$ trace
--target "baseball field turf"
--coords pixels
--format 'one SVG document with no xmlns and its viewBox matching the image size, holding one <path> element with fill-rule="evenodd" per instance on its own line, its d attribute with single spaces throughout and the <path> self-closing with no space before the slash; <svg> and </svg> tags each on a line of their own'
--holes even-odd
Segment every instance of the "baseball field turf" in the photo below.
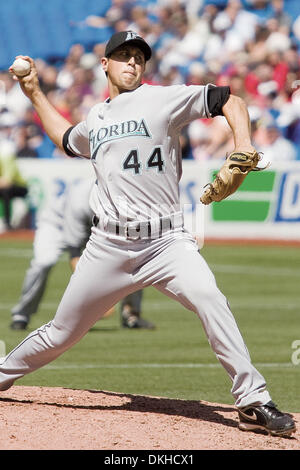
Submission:
<svg viewBox="0 0 300 470">
<path fill-rule="evenodd" d="M 233 399 L 230 392 L 231 382 L 210 348 L 200 322 L 195 315 L 151 287 L 144 290 L 143 307 L 143 316 L 156 324 L 157 328 L 153 331 L 120 329 L 119 305 L 112 316 L 99 321 L 79 343 L 51 364 L 19 380 L 16 384 L 100 390 L 233 404 Z M 300 380 L 300 248 L 287 246 L 223 245 L 206 244 L 201 251 L 215 274 L 219 286 L 228 299 L 250 353 L 253 362 L 266 379 L 271 396 L 280 409 L 290 412 L 300 412 L 299 390 Z M 32 241 L 0 240 L 0 340 L 4 342 L 7 353 L 31 331 L 52 319 L 71 273 L 65 254 L 51 272 L 46 292 L 37 314 L 32 317 L 28 330 L 19 332 L 10 330 L 10 309 L 18 299 L 24 276 L 32 254 Z"/>
</svg>

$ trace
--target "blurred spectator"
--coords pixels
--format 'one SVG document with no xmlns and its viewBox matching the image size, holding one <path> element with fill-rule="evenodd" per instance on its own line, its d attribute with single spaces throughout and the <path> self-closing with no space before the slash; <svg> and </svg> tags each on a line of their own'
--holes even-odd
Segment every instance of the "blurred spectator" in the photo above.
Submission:
<svg viewBox="0 0 300 470">
<path fill-rule="evenodd" d="M 173 15 L 172 22 L 172 30 L 169 31 L 172 35 L 172 38 L 164 43 L 158 53 L 160 57 L 160 68 L 163 72 L 167 68 L 188 66 L 190 62 L 198 58 L 202 52 L 204 45 L 201 41 L 196 27 L 192 28 L 191 29 L 187 17 L 183 10 L 182 14 Z"/>
<path fill-rule="evenodd" d="M 272 4 L 271 0 L 245 0 L 245 5 L 249 10 L 250 11 L 256 15 L 260 23 L 262 24 L 274 13 L 272 8 Z"/>
<path fill-rule="evenodd" d="M 299 11 L 299 16 L 295 19 L 294 23 L 293 23 L 291 28 L 293 33 L 299 42 L 300 40 L 300 13 Z"/>
<path fill-rule="evenodd" d="M 5 230 L 12 230 L 11 217 L 12 213 L 11 203 L 14 198 L 25 198 L 28 192 L 27 185 L 19 170 L 16 159 L 16 149 L 14 141 L 10 138 L 11 136 L 12 129 L 15 123 L 14 117 L 8 112 L 5 112 L 0 114 L 0 197 L 3 207 L 4 222 Z"/>
<path fill-rule="evenodd" d="M 205 66 L 203 63 L 194 61 L 196 62 L 191 63 L 187 71 L 186 82 L 187 85 L 203 85 L 206 83 L 207 71 Z"/>
<path fill-rule="evenodd" d="M 290 29 L 286 26 L 281 26 L 279 21 L 273 17 L 268 20 L 266 24 L 269 32 L 269 35 L 266 41 L 266 49 L 268 52 L 272 52 L 276 51 L 283 52 L 287 50 L 291 47 L 291 38 L 289 37 Z"/>
<path fill-rule="evenodd" d="M 280 28 L 284 28 L 285 31 L 289 31 L 291 27 L 292 23 L 292 19 L 290 15 L 284 10 L 285 4 L 284 0 L 272 0 L 272 3 L 271 3 L 273 11 L 273 16 L 278 22 Z"/>
<path fill-rule="evenodd" d="M 111 0 L 111 5 L 104 16 L 90 15 L 78 22 L 78 29 L 84 25 L 95 31 L 95 41 L 86 46 L 77 42 L 72 44 L 65 58 L 55 63 L 35 58 L 43 90 L 56 108 L 74 124 L 83 119 L 91 105 L 107 98 L 107 80 L 100 64 L 105 48 L 105 41 L 97 42 L 98 33 L 106 28 L 117 31 L 132 29 L 144 37 L 153 48 L 153 55 L 147 66 L 147 70 L 144 78 L 146 82 L 159 85 L 172 85 L 182 83 L 190 85 L 204 85 L 208 83 L 230 86 L 232 93 L 242 97 L 250 107 L 256 107 L 272 116 L 277 123 L 281 137 L 298 146 L 300 141 L 300 117 L 292 100 L 294 83 L 300 80 L 300 1 L 298 11 L 295 0 L 158 0 L 154 1 L 126 0 Z M 0 72 L 1 100 L 17 119 L 15 134 L 18 156 L 28 156 L 42 158 L 65 158 L 46 137 L 36 116 L 28 123 L 25 117 L 28 111 L 32 112 L 30 103 L 7 72 Z M 183 155 L 199 159 L 225 156 L 224 152 L 232 146 L 230 131 L 221 119 L 214 119 L 212 125 L 196 123 L 186 129 L 182 137 Z"/>
<path fill-rule="evenodd" d="M 15 127 L 14 138 L 16 146 L 16 156 L 24 158 L 35 158 L 39 156 L 38 148 L 41 146 L 44 138 L 42 130 L 39 125 L 35 121 L 35 114 L 32 109 L 28 109 L 25 113 L 22 120 L 17 123 L 19 124 Z"/>
<path fill-rule="evenodd" d="M 275 120 L 270 116 L 262 116 L 261 120 L 254 134 L 255 148 L 262 153 L 263 157 L 261 165 L 263 165 L 269 162 L 276 162 L 295 161 L 297 158 L 297 154 L 295 146 L 287 139 L 283 135 Z"/>
<path fill-rule="evenodd" d="M 196 120 L 191 123 L 188 128 L 188 133 L 190 140 L 194 159 L 201 161 L 213 158 L 218 158 L 225 159 L 227 153 L 230 153 L 234 148 L 232 133 L 230 128 L 225 118 L 221 116 L 218 116 L 212 120 Z"/>
<path fill-rule="evenodd" d="M 41 143 L 43 139 L 41 133 L 37 129 L 37 128 L 33 126 L 19 125 L 16 132 L 15 139 L 17 148 L 16 155 L 17 157 L 26 158 L 34 158 L 38 157 L 38 153 L 36 149 Z"/>
<path fill-rule="evenodd" d="M 287 102 L 282 106 L 276 122 L 282 131 L 283 135 L 292 143 L 295 145 L 297 152 L 297 159 L 300 160 L 300 88 L 296 89 L 300 86 L 300 80 L 297 86 L 296 82 L 293 87 L 295 87 L 294 92 L 291 97 L 291 100 Z"/>
<path fill-rule="evenodd" d="M 25 96 L 22 92 L 18 83 L 14 81 L 10 74 L 2 71 L 0 74 L 0 81 L 2 84 L 5 95 L 3 99 L 4 99 L 5 108 L 9 111 L 18 119 L 22 119 L 24 114 L 27 109 L 31 107 L 31 103 Z"/>
<path fill-rule="evenodd" d="M 56 67 L 47 65 L 43 68 L 43 71 L 40 77 L 41 88 L 43 92 L 47 95 L 47 93 L 53 91 L 57 90 L 58 86 L 57 85 L 57 79 L 58 71 Z"/>
<path fill-rule="evenodd" d="M 106 14 L 106 18 L 109 23 L 113 25 L 114 24 L 118 21 L 122 19 L 130 20 L 131 16 L 132 7 L 133 7 L 135 2 L 131 0 L 111 0 L 111 6 L 107 12 Z"/>
<path fill-rule="evenodd" d="M 191 146 L 192 150 L 192 154 L 194 159 L 199 161 L 203 161 L 209 159 L 210 155 L 208 149 L 211 142 L 211 137 L 210 124 L 204 121 L 199 119 L 192 122 L 188 127 L 187 131 Z"/>
<path fill-rule="evenodd" d="M 222 25 L 228 25 L 224 40 L 225 42 L 225 49 L 232 50 L 243 50 L 247 42 L 255 37 L 255 33 L 258 22 L 257 17 L 251 12 L 244 10 L 240 0 L 228 0 L 226 8 L 217 15 L 213 23 L 214 27 L 220 30 Z"/>
<path fill-rule="evenodd" d="M 268 37 L 270 33 L 268 29 L 265 25 L 259 25 L 256 29 L 255 37 L 247 43 L 246 48 L 247 53 L 249 58 L 248 63 L 255 67 L 255 64 L 260 63 L 264 61 L 267 54 L 266 42 Z"/>
</svg>

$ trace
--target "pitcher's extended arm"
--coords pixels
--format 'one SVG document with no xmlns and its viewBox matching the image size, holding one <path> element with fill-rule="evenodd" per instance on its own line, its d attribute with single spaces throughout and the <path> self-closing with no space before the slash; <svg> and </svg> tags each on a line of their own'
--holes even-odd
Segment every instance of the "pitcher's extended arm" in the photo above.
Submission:
<svg viewBox="0 0 300 470">
<path fill-rule="evenodd" d="M 50 102 L 42 91 L 40 87 L 38 75 L 34 60 L 28 56 L 17 56 L 29 62 L 31 67 L 30 73 L 23 77 L 16 77 L 14 74 L 14 79 L 19 81 L 22 91 L 30 100 L 38 115 L 41 120 L 44 129 L 49 137 L 57 147 L 63 150 L 62 142 L 63 136 L 67 129 L 73 125 L 60 114 Z M 13 74 L 12 67 L 8 70 Z"/>
</svg>

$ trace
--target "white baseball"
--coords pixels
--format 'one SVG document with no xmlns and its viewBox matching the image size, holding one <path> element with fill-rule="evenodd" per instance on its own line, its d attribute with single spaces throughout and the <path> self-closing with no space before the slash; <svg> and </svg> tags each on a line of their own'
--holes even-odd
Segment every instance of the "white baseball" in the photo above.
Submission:
<svg viewBox="0 0 300 470">
<path fill-rule="evenodd" d="M 22 77 L 28 74 L 29 74 L 30 70 L 31 67 L 29 62 L 21 58 L 19 58 L 15 60 L 12 65 L 12 68 L 16 76 L 18 76 Z"/>
</svg>

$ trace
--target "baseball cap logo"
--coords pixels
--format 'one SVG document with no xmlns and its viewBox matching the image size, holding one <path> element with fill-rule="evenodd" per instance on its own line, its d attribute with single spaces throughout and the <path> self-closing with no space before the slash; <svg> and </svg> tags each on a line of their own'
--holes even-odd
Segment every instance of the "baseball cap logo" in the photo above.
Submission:
<svg viewBox="0 0 300 470">
<path fill-rule="evenodd" d="M 139 47 L 143 52 L 145 56 L 146 61 L 150 59 L 152 52 L 150 47 L 145 40 L 134 31 L 128 30 L 130 31 L 125 31 L 116 33 L 112 35 L 106 46 L 105 52 L 105 56 L 107 57 L 112 54 L 113 51 L 124 44 L 131 42 Z"/>
<path fill-rule="evenodd" d="M 138 34 L 132 31 L 128 31 L 127 34 L 125 41 L 132 40 L 137 39 L 135 38 L 139 38 L 141 39 L 139 35 L 138 37 Z"/>
</svg>

